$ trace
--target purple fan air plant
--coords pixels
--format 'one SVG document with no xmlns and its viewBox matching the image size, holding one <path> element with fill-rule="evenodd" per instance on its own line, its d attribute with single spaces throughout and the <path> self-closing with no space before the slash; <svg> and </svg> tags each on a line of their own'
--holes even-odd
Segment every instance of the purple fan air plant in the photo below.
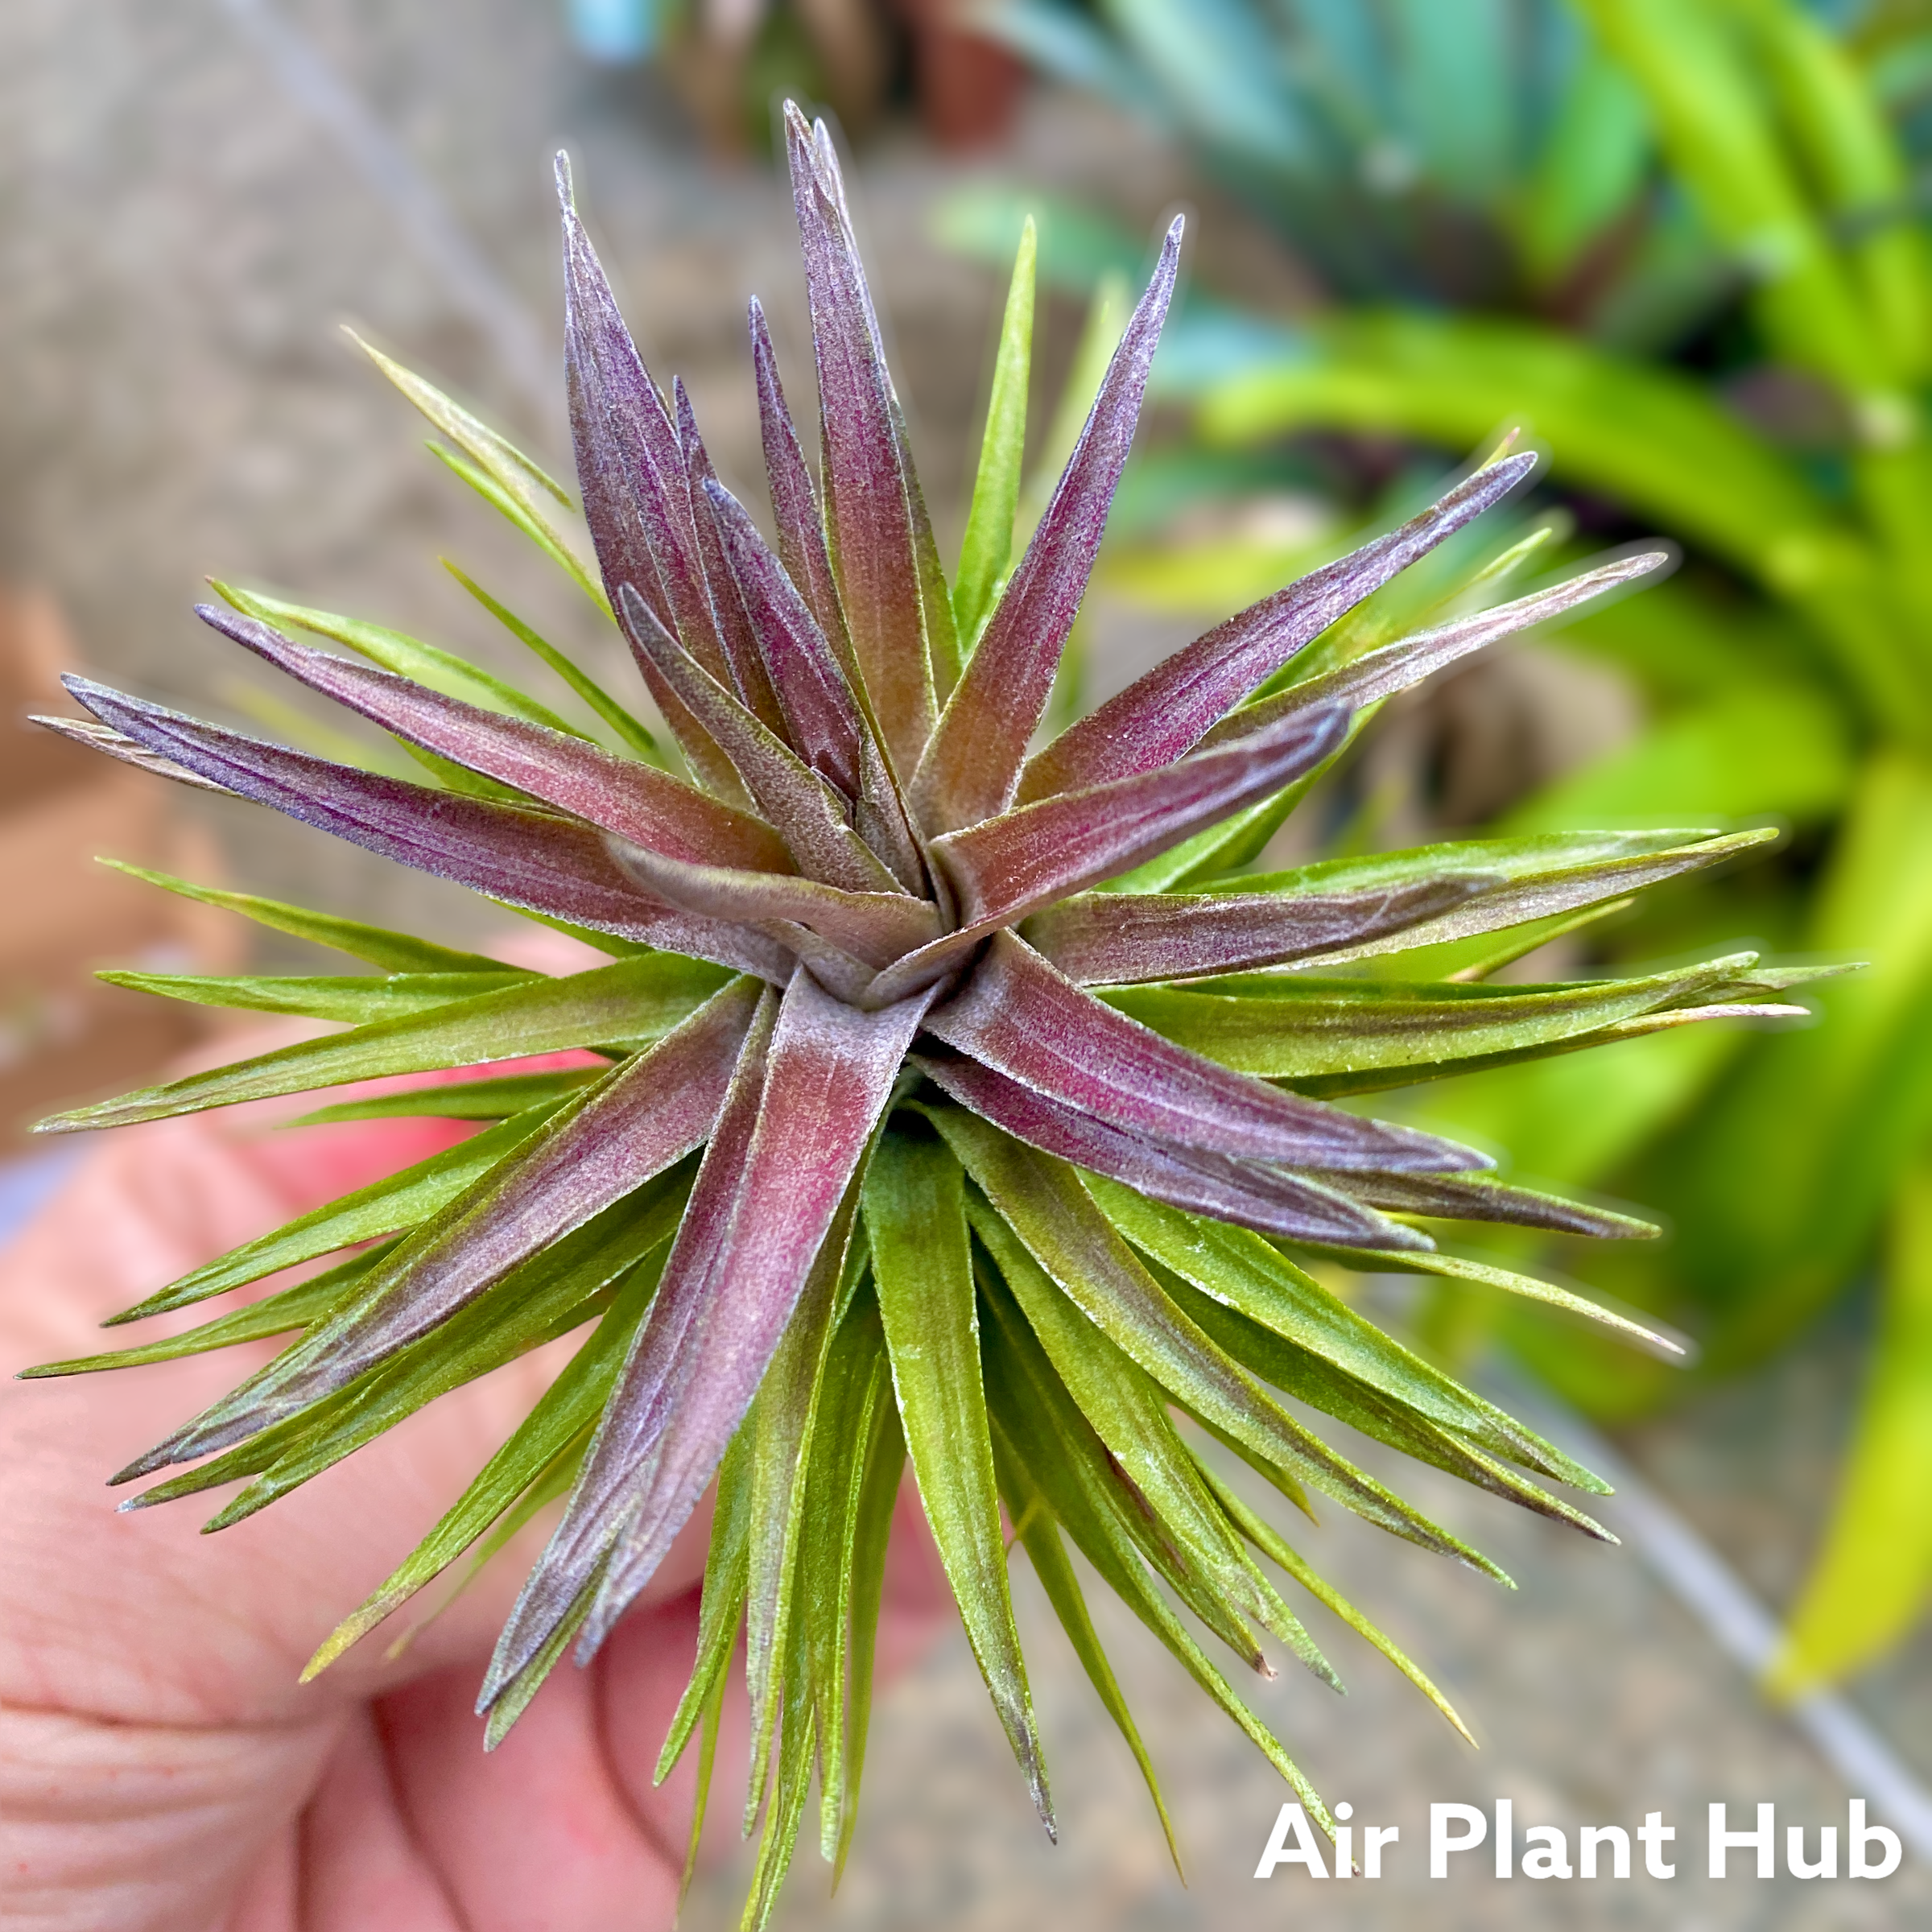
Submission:
<svg viewBox="0 0 1932 1932">
<path fill-rule="evenodd" d="M 777 549 L 714 473 L 681 384 L 667 398 L 638 357 L 562 175 L 569 404 L 593 577 L 553 523 L 561 488 L 421 378 L 378 359 L 457 448 L 444 458 L 568 569 L 617 624 L 676 750 L 473 584 L 596 714 L 603 741 L 463 660 L 390 631 L 230 591 L 212 627 L 399 739 L 429 770 L 421 783 L 266 743 L 72 678 L 92 720 L 45 722 L 155 773 L 261 803 L 591 939 L 612 963 L 559 978 L 302 909 L 160 881 L 361 956 L 378 975 L 291 980 L 109 976 L 172 997 L 352 1021 L 346 1030 L 47 1122 L 92 1129 L 386 1075 L 464 1067 L 477 1077 L 325 1109 L 322 1118 L 440 1111 L 496 1123 L 456 1148 L 220 1257 L 118 1319 L 156 1314 L 332 1254 L 334 1266 L 137 1359 L 292 1332 L 281 1354 L 114 1479 L 192 1463 L 127 1507 L 253 1478 L 211 1527 L 250 1515 L 436 1397 L 546 1339 L 584 1327 L 581 1351 L 418 1550 L 316 1653 L 319 1670 L 477 1542 L 562 1495 L 565 1509 L 503 1633 L 478 1701 L 493 1744 L 566 1649 L 592 1655 L 716 1482 L 698 1656 L 659 1773 L 716 1714 L 737 1632 L 745 1629 L 763 1846 L 748 1917 L 762 1923 L 782 1876 L 815 1772 L 825 1856 L 843 1864 L 859 1794 L 886 1529 L 906 1455 L 994 1706 L 1050 1831 L 1049 1785 L 1009 1601 L 1002 1511 L 1161 1801 L 1063 1541 L 1071 1541 L 1327 1823 L 1315 1791 L 1196 1643 L 1179 1611 L 1261 1671 L 1269 1637 L 1331 1684 L 1334 1674 L 1258 1559 L 1266 1558 L 1435 1690 L 1241 1496 L 1224 1448 L 1299 1505 L 1314 1489 L 1392 1533 L 1500 1577 L 1500 1571 L 1328 1447 L 1272 1390 L 1589 1534 L 1604 1534 L 1537 1478 L 1600 1492 L 1599 1480 L 1338 1299 L 1309 1263 L 1471 1278 L 1629 1327 L 1543 1284 L 1440 1253 L 1431 1224 L 1481 1220 L 1591 1236 L 1645 1234 L 1643 1223 L 1498 1182 L 1483 1156 L 1335 1100 L 1720 1015 L 1792 1012 L 1748 955 L 1634 980 L 1495 985 L 1482 974 L 1580 913 L 1753 842 L 1689 832 L 1474 841 L 1259 874 L 1244 868 L 1379 701 L 1480 646 L 1653 569 L 1643 555 L 1387 642 L 1360 619 L 1380 588 L 1518 487 L 1535 458 L 1501 455 L 1413 520 L 1230 618 L 1037 749 L 1059 660 L 1092 571 L 1178 270 L 1176 221 L 1038 526 L 989 609 L 956 625 L 826 132 L 788 109 L 787 147 L 812 314 L 822 456 L 814 479 L 755 303 L 750 331 Z M 1011 528 L 1013 479 L 989 431 L 980 495 Z M 588 1048 L 592 1067 L 492 1074 L 492 1064 Z M 349 646 L 361 662 L 294 641 L 269 619 Z M 113 1354 L 35 1373 L 122 1365 Z"/>
</svg>

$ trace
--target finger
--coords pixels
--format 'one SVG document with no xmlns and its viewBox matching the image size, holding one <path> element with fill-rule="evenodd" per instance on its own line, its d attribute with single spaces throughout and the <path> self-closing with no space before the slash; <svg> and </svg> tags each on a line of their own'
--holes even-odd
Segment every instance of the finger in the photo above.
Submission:
<svg viewBox="0 0 1932 1932">
<path fill-rule="evenodd" d="M 473 1711 L 475 1673 L 462 1667 L 440 1671 L 380 1700 L 376 1717 L 402 1813 L 469 1932 L 653 1932 L 673 1922 L 679 1871 L 640 1824 L 613 1774 L 604 1742 L 594 1674 L 565 1665 L 555 1670 L 502 1747 L 485 1757 Z"/>
<path fill-rule="evenodd" d="M 373 1717 L 365 1709 L 345 1724 L 341 1741 L 300 1824 L 300 1932 L 457 1932 L 465 1931 L 432 1864 L 414 1839 L 398 1801 L 386 1757 Z"/>
<path fill-rule="evenodd" d="M 222 1932 L 298 1932 L 299 1904 L 298 1866 L 299 1822 L 291 1819 L 276 1832 L 242 1885 L 237 1902 L 223 1925 Z"/>
<path fill-rule="evenodd" d="M 269 1850 L 287 1830 L 327 1758 L 337 1729 L 334 1723 L 232 1732 L 199 1728 L 132 1728 L 14 1705 L 0 1712 L 0 1818 L 6 1819 L 6 1918 L 25 1925 L 112 1926 L 115 1932 L 174 1932 L 223 1924 Z"/>
</svg>

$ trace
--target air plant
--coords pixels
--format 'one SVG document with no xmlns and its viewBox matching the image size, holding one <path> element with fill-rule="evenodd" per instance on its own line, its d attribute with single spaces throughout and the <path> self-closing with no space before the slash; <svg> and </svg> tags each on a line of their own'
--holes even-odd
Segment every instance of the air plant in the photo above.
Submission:
<svg viewBox="0 0 1932 1932">
<path fill-rule="evenodd" d="M 1066 1538 L 1256 1743 L 1326 1829 L 1317 1792 L 1200 1646 L 1176 1608 L 1264 1674 L 1265 1636 L 1336 1685 L 1264 1558 L 1440 1695 L 1230 1483 L 1218 1443 L 1303 1511 L 1316 1492 L 1391 1533 L 1501 1579 L 1496 1566 L 1341 1455 L 1274 1391 L 1549 1518 L 1605 1534 L 1543 1481 L 1603 1492 L 1587 1470 L 1373 1324 L 1334 1286 L 1333 1268 L 1476 1279 L 1645 1335 L 1559 1288 L 1443 1253 L 1430 1228 L 1468 1220 L 1623 1238 L 1645 1223 L 1499 1180 L 1480 1152 L 1336 1103 L 1349 1097 L 1727 1015 L 1788 1013 L 1792 974 L 1740 956 L 1622 981 L 1496 985 L 1484 976 L 1574 915 L 1736 853 L 1757 836 L 1602 832 L 1468 844 L 1258 873 L 1244 869 L 1380 700 L 1483 645 L 1652 570 L 1652 552 L 1391 641 L 1373 622 L 1377 588 L 1520 485 L 1534 457 L 1499 452 L 1423 514 L 1216 628 L 1036 750 L 1058 660 L 1092 569 L 1179 266 L 1179 222 L 1121 339 L 1057 489 L 1010 572 L 1030 339 L 1030 252 L 1016 274 L 956 611 L 935 549 L 826 131 L 788 109 L 786 134 L 812 315 L 823 462 L 814 485 L 756 304 L 750 329 L 777 547 L 714 474 L 681 385 L 666 399 L 634 349 L 561 171 L 570 412 L 594 576 L 558 530 L 549 477 L 420 378 L 383 365 L 457 448 L 445 459 L 571 572 L 620 627 L 686 776 L 630 709 L 475 587 L 597 715 L 608 744 L 463 660 L 396 633 L 236 591 L 200 613 L 220 633 L 402 741 L 433 783 L 272 744 L 73 678 L 90 720 L 45 722 L 147 770 L 271 807 L 588 939 L 611 963 L 557 978 L 330 915 L 159 878 L 369 962 L 374 976 L 110 977 L 166 996 L 349 1022 L 341 1030 L 56 1117 L 50 1129 L 98 1129 L 394 1075 L 468 1075 L 324 1108 L 320 1120 L 413 1112 L 492 1123 L 460 1145 L 199 1267 L 116 1319 L 155 1315 L 331 1256 L 332 1266 L 170 1340 L 34 1373 L 122 1367 L 286 1332 L 283 1352 L 115 1477 L 169 1475 L 124 1508 L 250 1479 L 208 1526 L 248 1517 L 447 1391 L 567 1331 L 582 1348 L 418 1549 L 317 1650 L 320 1670 L 460 1556 L 568 1499 L 502 1634 L 477 1705 L 496 1744 L 568 1649 L 593 1654 L 716 1481 L 696 1660 L 658 1773 L 699 1734 L 707 1786 L 727 1669 L 742 1626 L 753 1719 L 750 1808 L 766 1822 L 748 1920 L 770 1912 L 817 1775 L 822 1849 L 843 1864 L 860 1793 L 886 1532 L 906 1457 L 993 1705 L 1050 1831 L 1049 1783 L 1009 1594 L 1004 1511 L 1099 1694 L 1160 1793 L 1085 1606 Z M 373 664 L 295 642 L 279 624 L 337 641 Z"/>
</svg>

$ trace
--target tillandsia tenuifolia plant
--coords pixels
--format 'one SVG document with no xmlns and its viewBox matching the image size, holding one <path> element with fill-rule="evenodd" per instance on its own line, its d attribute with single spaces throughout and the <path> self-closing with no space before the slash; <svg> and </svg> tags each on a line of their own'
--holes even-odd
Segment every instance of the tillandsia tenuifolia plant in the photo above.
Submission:
<svg viewBox="0 0 1932 1932">
<path fill-rule="evenodd" d="M 213 628 L 397 737 L 430 768 L 427 784 L 281 747 L 73 679 L 92 720 L 52 724 L 162 775 L 254 800 L 581 935 L 612 963 L 559 978 L 290 906 L 160 880 L 369 961 L 375 976 L 116 979 L 170 997 L 350 1022 L 348 1029 L 57 1117 L 52 1129 L 98 1128 L 383 1076 L 464 1069 L 474 1076 L 324 1108 L 323 1120 L 409 1113 L 493 1122 L 469 1141 L 199 1267 L 118 1319 L 154 1315 L 330 1256 L 329 1269 L 170 1340 L 35 1373 L 124 1366 L 289 1332 L 281 1354 L 120 1473 L 122 1482 L 192 1462 L 125 1507 L 250 1479 L 209 1526 L 246 1517 L 439 1396 L 539 1343 L 583 1328 L 578 1353 L 416 1551 L 316 1652 L 319 1670 L 473 1546 L 487 1553 L 547 1501 L 568 1499 L 502 1636 L 478 1702 L 497 1741 L 567 1649 L 594 1653 L 716 1479 L 696 1660 L 659 1771 L 699 1733 L 707 1783 L 727 1668 L 742 1626 L 753 1716 L 750 1810 L 766 1819 L 749 1918 L 769 1913 L 817 1775 L 822 1849 L 844 1860 L 860 1787 L 886 1532 L 907 1454 L 967 1633 L 1043 1820 L 1053 1814 L 1009 1596 L 1001 1511 L 1160 1800 L 1063 1541 L 1067 1538 L 1327 1823 L 1315 1790 L 1195 1642 L 1174 1604 L 1257 1670 L 1265 1637 L 1335 1678 L 1259 1560 L 1266 1558 L 1437 1693 L 1229 1483 L 1213 1439 L 1303 1510 L 1317 1492 L 1392 1533 L 1500 1578 L 1496 1567 L 1332 1449 L 1271 1390 L 1556 1521 L 1604 1534 L 1542 1480 L 1602 1492 L 1588 1471 L 1373 1325 L 1315 1270 L 1411 1271 L 1484 1281 L 1644 1334 L 1555 1287 L 1442 1253 L 1430 1225 L 1484 1220 L 1615 1238 L 1645 1224 L 1498 1180 L 1478 1152 L 1335 1104 L 1343 1098 L 1724 1015 L 1784 1013 L 1793 974 L 1739 956 L 1626 981 L 1494 986 L 1484 976 L 1565 916 L 1735 853 L 1752 837 L 1601 833 L 1448 846 L 1261 875 L 1241 870 L 1380 700 L 1488 642 L 1650 571 L 1655 552 L 1389 641 L 1357 624 L 1379 588 L 1517 486 L 1534 459 L 1501 452 L 1418 517 L 1203 636 L 1037 750 L 1032 745 L 1100 540 L 1179 265 L 1179 222 L 1112 357 L 1058 488 L 1009 572 L 1030 341 L 1030 255 L 1022 252 L 957 592 L 939 567 L 826 133 L 789 109 L 786 134 L 811 308 L 823 457 L 814 485 L 757 307 L 750 326 L 777 551 L 713 473 L 681 386 L 667 399 L 643 369 L 563 185 L 568 393 L 594 576 L 559 532 L 544 473 L 416 376 L 384 365 L 460 452 L 446 457 L 615 617 L 688 777 L 674 776 L 632 712 L 493 602 L 599 717 L 608 745 L 459 658 L 390 631 L 230 591 Z M 1347 963 L 1406 953 L 1414 977 L 1352 977 Z M 268 617 L 358 650 L 374 667 L 291 640 Z"/>
</svg>

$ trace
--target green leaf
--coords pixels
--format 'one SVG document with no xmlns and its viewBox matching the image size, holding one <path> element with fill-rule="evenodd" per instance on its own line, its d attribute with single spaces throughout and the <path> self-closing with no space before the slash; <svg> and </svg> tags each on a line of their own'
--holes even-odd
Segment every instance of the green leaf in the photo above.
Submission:
<svg viewBox="0 0 1932 1932">
<path fill-rule="evenodd" d="M 1586 1298 L 1543 1281 L 1487 1264 L 1435 1252 L 1325 1249 L 1311 1243 L 1298 1245 L 1356 1269 L 1372 1265 L 1379 1270 L 1422 1274 L 1488 1286 L 1558 1308 L 1616 1331 L 1622 1337 L 1655 1352 L 1682 1358 L 1683 1344 Z M 1596 1479 L 1579 1486 L 1594 1487 Z"/>
<path fill-rule="evenodd" d="M 485 1730 L 485 1751 L 494 1750 L 504 1740 L 564 1654 L 588 1616 L 610 1558 L 608 1552 L 599 1561 L 554 1630 L 535 1653 L 502 1690 L 491 1706 Z"/>
<path fill-rule="evenodd" d="M 464 588 L 571 687 L 573 692 L 607 724 L 626 748 L 644 762 L 663 769 L 666 762 L 662 751 L 650 730 L 572 661 L 478 584 L 450 559 L 444 558 L 443 565 Z"/>
<path fill-rule="evenodd" d="M 852 1542 L 848 1715 L 844 1812 L 840 1821 L 833 1885 L 842 1876 L 857 1818 L 873 1690 L 877 1633 L 891 1527 L 906 1454 L 896 1399 L 874 1404 L 872 1435 L 866 1446 L 863 1479 Z"/>
<path fill-rule="evenodd" d="M 1398 1535 L 1506 1581 L 1493 1564 L 1356 1468 L 1290 1416 L 1247 1371 L 1212 1344 L 1152 1278 L 1084 1189 L 1072 1166 L 1022 1145 L 962 1108 L 923 1107 L 990 1201 L 1048 1274 L 1088 1318 L 1185 1407 L 1255 1455 L 1333 1496 L 1356 1513 Z"/>
<path fill-rule="evenodd" d="M 1026 1325 L 1015 1308 L 1006 1322 L 996 1321 L 989 1327 L 989 1414 L 1002 1466 L 1024 1471 L 1038 1484 L 1057 1517 L 1089 1563 L 1213 1700 L 1261 1750 L 1325 1831 L 1333 1835 L 1333 1822 L 1315 1789 L 1267 1728 L 1236 1695 L 1155 1589 L 1128 1538 L 1108 1525 L 1110 1502 L 1090 1470 L 1063 1452 L 1063 1438 L 1049 1433 L 1046 1410 L 1020 1398 L 1029 1381 L 1024 1356 L 1017 1352 Z"/>
<path fill-rule="evenodd" d="M 609 1067 L 601 1065 L 543 1072 L 436 1084 L 320 1108 L 288 1122 L 291 1128 L 405 1117 L 493 1121 L 507 1118 L 533 1105 L 547 1103 L 561 1104 L 582 1087 L 602 1077 Z"/>
<path fill-rule="evenodd" d="M 393 384 L 438 428 L 488 469 L 504 488 L 537 502 L 536 491 L 543 493 L 568 508 L 572 502 L 566 490 L 532 459 L 430 382 L 374 347 L 350 328 L 345 332 Z"/>
<path fill-rule="evenodd" d="M 1252 1668 L 1261 1666 L 1261 1653 L 1240 1624 L 1245 1616 L 1303 1653 L 1305 1662 L 1333 1686 L 1333 1674 L 1286 1605 L 1262 1578 L 1203 1487 L 1169 1416 L 1162 1393 L 1153 1380 L 1093 1326 L 1045 1274 L 1006 1224 L 981 1199 L 968 1204 L 968 1220 L 1037 1335 L 1055 1372 L 1178 1554 L 1183 1567 L 1213 1599 L 1218 1615 L 1205 1618 L 1220 1635 L 1232 1630 L 1234 1649 Z"/>
<path fill-rule="evenodd" d="M 1011 1604 L 980 1371 L 977 1315 L 960 1163 L 944 1144 L 888 1132 L 878 1142 L 864 1183 L 864 1199 L 874 1277 L 898 1402 L 919 1488 L 944 1568 L 993 1703 L 1050 1835 L 1055 1831 L 1043 1761 Z"/>
<path fill-rule="evenodd" d="M 445 1150 L 328 1203 L 197 1268 L 109 1321 L 118 1326 L 191 1304 L 341 1249 L 413 1227 L 460 1195 L 505 1159 L 555 1112 L 560 1101 L 539 1104 Z"/>
<path fill-rule="evenodd" d="M 1785 1644 L 1769 1675 L 1770 1687 L 1781 1697 L 1794 1697 L 1853 1672 L 1900 1642 L 1917 1621 L 1932 1590 L 1932 1521 L 1924 1502 L 1932 1477 L 1932 1163 L 1922 1154 L 1897 1191 L 1892 1211 L 1870 1366 L 1823 1544 L 1790 1612 Z"/>
<path fill-rule="evenodd" d="M 430 452 L 527 537 L 575 581 L 596 608 L 609 617 L 612 613 L 606 591 L 574 547 L 547 516 L 537 513 L 528 502 L 507 489 L 482 467 L 433 441 L 427 445 Z"/>
<path fill-rule="evenodd" d="M 31 1367 L 19 1372 L 23 1380 L 147 1365 L 307 1327 L 328 1317 L 353 1290 L 356 1282 L 392 1249 L 393 1241 L 365 1251 L 332 1269 L 239 1310 L 174 1336 L 125 1350 Z"/>
<path fill-rule="evenodd" d="M 1522 215 L 1521 240 L 1525 265 L 1538 287 L 1548 290 L 1560 285 L 1591 246 L 1624 212 L 1644 186 L 1652 145 L 1649 117 L 1642 97 L 1625 73 L 1591 46 L 1577 63 L 1554 115 L 1549 136 L 1534 168 Z"/>
<path fill-rule="evenodd" d="M 1043 1492 L 1005 1448 L 1001 1438 L 994 1436 L 995 1465 L 1009 1514 L 1043 1588 L 1089 1679 L 1135 1758 L 1159 1818 L 1175 1872 L 1185 1884 L 1185 1875 L 1173 1826 L 1153 1764 L 1093 1625 L 1074 1567 L 1067 1555 Z"/>
<path fill-rule="evenodd" d="M 715 1703 L 724 1684 L 745 1609 L 748 1574 L 753 1475 L 753 1430 L 741 1423 L 720 1462 L 700 1600 L 699 1637 L 691 1674 L 670 1726 L 654 1771 L 654 1783 L 661 1785 L 674 1769 L 706 1710 Z"/>
<path fill-rule="evenodd" d="M 803 1634 L 795 1630 L 788 1644 L 784 1687 L 785 1705 L 776 1790 L 766 1814 L 747 1899 L 740 1921 L 741 1932 L 764 1932 L 790 1865 L 807 1798 L 816 1744 L 815 1715 L 807 1682 Z"/>
<path fill-rule="evenodd" d="M 800 1546 L 822 1386 L 837 1326 L 848 1245 L 857 1206 L 857 1188 L 848 1188 L 759 1388 L 750 1413 L 752 1488 L 746 1607 L 746 1684 L 751 1709 L 751 1766 L 745 1822 L 748 1832 L 759 1810 L 778 1710 L 781 1674 L 790 1653 L 803 1563 Z"/>
<path fill-rule="evenodd" d="M 543 976 L 529 971 L 508 968 L 494 974 L 468 972 L 434 974 L 276 976 L 200 976 L 108 970 L 94 976 L 107 983 L 203 1005 L 282 1013 L 357 1024 L 428 1012 L 455 1001 L 533 981 Z"/>
<path fill-rule="evenodd" d="M 1136 1246 L 1211 1298 L 1428 1420 L 1546 1475 L 1600 1494 L 1608 1492 L 1600 1480 L 1542 1438 L 1406 1348 L 1335 1295 L 1257 1232 L 1203 1218 L 1148 1199 L 1102 1176 L 1088 1174 L 1082 1180 L 1107 1217 Z"/>
<path fill-rule="evenodd" d="M 1029 542 L 1075 449 L 1133 309 L 1133 301 L 1127 275 L 1117 267 L 1097 277 L 1074 357 L 1018 505 L 1013 545 L 1022 551 Z"/>
<path fill-rule="evenodd" d="M 271 929 L 348 953 L 390 972 L 439 974 L 455 972 L 502 974 L 515 970 L 501 961 L 477 954 L 458 952 L 413 936 L 259 897 L 200 885 L 122 861 L 105 859 L 97 861 L 184 898 L 231 911 Z"/>
<path fill-rule="evenodd" d="M 600 968 L 448 1003 L 427 1013 L 379 1021 L 52 1117 L 38 1131 L 72 1131 L 122 1125 L 371 1078 L 503 1061 L 582 1046 L 643 1044 L 671 1030 L 733 976 L 727 970 L 675 954 L 652 953 Z"/>
<path fill-rule="evenodd" d="M 1418 1460 L 1604 1542 L 1617 1540 L 1595 1521 L 1447 1429 L 1314 1354 L 1282 1340 L 1262 1325 L 1195 1289 L 1164 1269 L 1158 1271 L 1178 1304 L 1222 1348 L 1260 1377 L 1296 1399 Z"/>
<path fill-rule="evenodd" d="M 848 1736 L 846 1711 L 850 1688 L 853 1606 L 858 1539 L 870 1447 L 878 1426 L 877 1410 L 892 1404 L 890 1369 L 875 1296 L 867 1294 L 840 1324 L 827 1367 L 813 1433 L 811 1472 L 801 1548 L 802 1591 L 820 1756 L 821 1852 L 828 1862 L 837 1859 L 848 1801 Z"/>
<path fill-rule="evenodd" d="M 1005 303 L 982 444 L 952 595 L 954 620 L 962 642 L 968 654 L 993 607 L 1011 558 L 1013 526 L 1021 486 L 1033 332 L 1037 237 L 1030 217 L 1022 232 Z"/>
<path fill-rule="evenodd" d="M 1265 1520 L 1258 1516 L 1204 1462 L 1200 1464 L 1203 1477 L 1245 1536 L 1381 1653 L 1415 1685 L 1472 1747 L 1476 1740 L 1442 1693 L 1399 1647 L 1314 1571 Z"/>
<path fill-rule="evenodd" d="M 1536 986 L 1327 978 L 1302 973 L 1245 974 L 1174 986 L 1115 988 L 1100 993 L 1109 1005 L 1174 1042 L 1241 1071 L 1289 1080 L 1397 1067 L 1433 1068 L 1453 1059 L 1524 1050 L 1591 1033 L 1663 1006 L 1679 1005 L 1746 968 L 1756 956 L 1740 955 L 1683 970 L 1624 980 Z"/>
<path fill-rule="evenodd" d="M 455 654 L 381 625 L 301 606 L 214 580 L 213 588 L 234 608 L 275 628 L 303 630 L 339 642 L 382 667 L 451 698 L 580 738 L 585 735 L 537 700 Z"/>
</svg>

